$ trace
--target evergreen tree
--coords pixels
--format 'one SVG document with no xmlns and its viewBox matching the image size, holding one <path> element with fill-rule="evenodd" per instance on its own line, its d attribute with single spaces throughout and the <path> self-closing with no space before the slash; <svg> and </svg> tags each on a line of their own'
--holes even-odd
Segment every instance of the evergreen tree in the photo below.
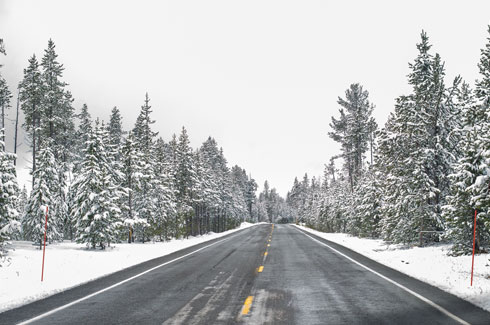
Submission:
<svg viewBox="0 0 490 325">
<path fill-rule="evenodd" d="M 448 203 L 444 208 L 444 215 L 447 222 L 447 232 L 446 236 L 452 240 L 454 244 L 451 253 L 455 255 L 472 253 L 472 240 L 474 228 L 473 211 L 477 210 L 477 220 L 475 248 L 477 252 L 482 251 L 490 245 L 490 193 L 488 184 L 490 183 L 488 164 L 490 160 L 490 122 L 488 114 L 490 90 L 490 37 L 486 46 L 481 52 L 481 58 L 478 65 L 482 79 L 476 82 L 475 99 L 468 85 L 464 84 L 459 94 L 459 101 L 464 111 L 463 121 L 464 125 L 463 136 L 459 146 L 462 150 L 462 156 L 455 165 L 455 173 L 451 176 L 451 194 L 448 199 Z"/>
<path fill-rule="evenodd" d="M 349 227 L 349 232 L 357 236 L 376 238 L 379 236 L 379 223 L 382 217 L 381 211 L 382 197 L 379 180 L 382 176 L 373 169 L 366 172 L 362 177 L 354 193 L 353 200 L 353 208 L 354 208 L 350 214 L 351 218 Z"/>
<path fill-rule="evenodd" d="M 10 108 L 10 100 L 12 97 L 12 95 L 9 89 L 6 81 L 0 73 L 0 107 L 1 111 L 0 122 L 1 122 L 0 129 L 5 129 L 5 110 L 9 108 Z M 5 143 L 5 138 L 3 134 L 2 139 Z"/>
<path fill-rule="evenodd" d="M 6 55 L 5 47 L 4 44 L 3 39 L 0 39 L 0 54 L 2 54 Z M 3 66 L 1 65 L 0 65 L 1 68 Z"/>
<path fill-rule="evenodd" d="M 36 169 L 36 163 L 37 151 L 39 150 L 41 141 L 40 127 L 41 111 L 41 103 L 43 95 L 43 88 L 41 76 L 39 69 L 39 65 L 35 55 L 33 55 L 29 60 L 29 66 L 24 71 L 24 78 L 19 84 L 21 108 L 24 114 L 25 121 L 23 125 L 24 128 L 27 132 L 32 150 L 32 174 Z"/>
<path fill-rule="evenodd" d="M 90 113 L 88 112 L 88 108 L 87 104 L 83 104 L 80 112 L 77 116 L 79 120 L 78 128 L 76 132 L 75 142 L 76 148 L 75 161 L 74 165 L 73 172 L 78 172 L 80 168 L 80 165 L 84 159 L 84 154 L 86 146 L 86 142 L 89 140 L 90 135 L 93 131 L 92 126 L 92 119 Z"/>
<path fill-rule="evenodd" d="M 454 174 L 450 176 L 452 182 L 451 187 L 451 194 L 448 198 L 448 203 L 444 208 L 444 215 L 447 221 L 447 232 L 446 236 L 452 240 L 454 244 L 451 253 L 455 255 L 468 254 L 472 253 L 473 221 L 474 209 L 480 209 L 480 218 L 488 216 L 488 208 L 483 204 L 485 196 L 481 191 L 481 183 L 488 183 L 487 171 L 484 154 L 482 150 L 482 146 L 481 127 L 474 127 L 472 130 L 467 132 L 461 143 L 463 146 L 463 156 L 456 165 Z M 477 241 L 477 251 L 479 249 Z"/>
<path fill-rule="evenodd" d="M 135 194 L 141 190 L 141 179 L 143 176 L 143 169 L 144 167 L 142 153 L 136 148 L 132 131 L 125 140 L 122 150 L 122 171 L 124 179 L 122 184 L 125 190 L 126 195 L 125 196 L 126 202 L 123 206 L 124 223 L 128 229 L 128 242 L 134 242 L 134 233 L 135 229 L 139 230 L 149 226 L 145 220 L 139 218 L 135 205 Z"/>
<path fill-rule="evenodd" d="M 139 229 L 141 234 L 140 236 L 143 242 L 145 241 L 147 224 L 151 223 L 154 213 L 157 209 L 154 194 L 159 186 L 158 181 L 155 175 L 154 156 L 154 148 L 155 138 L 159 132 L 153 132 L 150 126 L 156 122 L 150 118 L 152 111 L 149 102 L 150 100 L 147 92 L 144 105 L 142 106 L 133 131 L 136 147 L 141 153 L 142 160 L 139 162 L 142 163 L 139 181 L 139 186 L 138 190 L 134 192 L 134 210 L 138 217 L 141 221 Z"/>
<path fill-rule="evenodd" d="M 74 126 L 74 109 L 72 105 L 73 99 L 71 93 L 65 89 L 68 84 L 62 80 L 64 68 L 57 60 L 57 55 L 54 42 L 50 39 L 48 42 L 48 46 L 41 61 L 42 72 L 41 77 L 43 85 L 43 95 L 41 103 L 42 108 L 40 128 L 43 138 L 48 138 L 53 140 L 55 157 L 61 161 L 66 162 L 70 160 L 71 152 L 70 148 L 73 142 Z"/>
<path fill-rule="evenodd" d="M 156 142 L 155 155 L 154 174 L 156 179 L 155 181 L 153 195 L 155 202 L 152 213 L 151 224 L 155 235 L 159 236 L 161 240 L 166 240 L 170 238 L 170 228 L 176 213 L 176 204 L 175 191 L 173 187 L 173 181 L 171 177 L 171 164 L 166 159 L 166 145 L 162 138 L 158 138 Z"/>
<path fill-rule="evenodd" d="M 5 143 L 1 140 L 3 137 L 3 129 L 0 129 L 0 262 L 2 261 L 7 252 L 7 248 L 6 244 L 13 234 L 19 227 L 19 214 L 17 209 L 19 189 L 17 183 L 16 172 L 14 164 L 15 155 L 7 153 L 5 150 Z"/>
<path fill-rule="evenodd" d="M 372 137 L 375 127 L 375 123 L 371 115 L 374 107 L 368 100 L 369 93 L 359 84 L 352 84 L 349 89 L 345 92 L 346 100 L 339 97 L 338 104 L 343 107 L 339 111 L 341 116 L 338 120 L 332 117 L 332 122 L 330 125 L 333 131 L 328 134 L 334 141 L 339 142 L 342 146 L 342 157 L 344 160 L 344 167 L 348 174 L 350 183 L 351 191 L 357 183 L 362 173 L 364 155 L 368 148 L 368 144 L 373 141 Z"/>
<path fill-rule="evenodd" d="M 413 89 L 412 95 L 398 97 L 394 114 L 391 114 L 385 128 L 380 133 L 378 167 L 383 174 L 384 205 L 383 210 L 385 217 L 382 221 L 383 238 L 397 242 L 414 242 L 419 240 L 420 231 L 432 231 L 444 229 L 444 222 L 441 216 L 441 208 L 449 188 L 448 176 L 451 172 L 451 166 L 457 153 L 455 148 L 459 139 L 452 130 L 459 130 L 459 109 L 454 102 L 454 93 L 460 82 L 460 77 L 456 79 L 453 87 L 448 89 L 444 86 L 444 68 L 438 55 L 429 54 L 430 46 L 427 35 L 422 31 L 421 41 L 417 46 L 419 53 L 413 64 L 410 64 L 411 72 L 408 76 L 409 82 Z M 438 238 L 433 234 L 428 238 L 434 240 Z"/>
<path fill-rule="evenodd" d="M 48 141 L 45 141 L 38 154 L 38 165 L 36 169 L 33 173 L 34 183 L 27 203 L 22 221 L 22 228 L 25 238 L 31 240 L 35 243 L 39 243 L 41 250 L 45 227 L 45 219 L 46 207 L 49 207 L 47 230 L 47 238 L 50 242 L 62 238 L 62 233 L 60 227 L 61 222 L 57 219 L 58 215 L 56 212 L 57 205 L 56 196 L 59 181 L 58 176 L 57 163 Z"/>
<path fill-rule="evenodd" d="M 146 92 L 144 105 L 141 106 L 141 110 L 134 127 L 133 133 L 137 147 L 147 155 L 149 155 L 158 132 L 153 132 L 150 126 L 156 122 L 151 119 L 150 115 L 152 112 L 150 104 L 149 106 L 150 98 Z"/>
<path fill-rule="evenodd" d="M 74 207 L 72 211 L 72 217 L 76 222 L 77 242 L 84 243 L 94 248 L 98 245 L 103 249 L 108 244 L 115 241 L 116 235 L 116 229 L 120 221 L 120 217 L 121 212 L 117 205 L 115 188 L 111 174 L 111 167 L 107 160 L 107 153 L 103 139 L 102 128 L 97 125 L 87 141 L 84 162 L 83 160 L 81 171 L 77 176 L 73 185 L 76 194 L 75 197 Z"/>
<path fill-rule="evenodd" d="M 194 157 L 187 132 L 187 130 L 183 127 L 177 144 L 176 157 L 177 161 L 175 178 L 176 182 L 176 189 L 178 213 L 180 222 L 177 222 L 176 227 L 184 220 L 186 228 L 185 231 L 186 235 L 188 236 L 190 231 L 190 225 L 193 213 L 193 191 L 197 182 L 196 175 L 196 169 L 194 163 Z M 176 231 L 176 238 L 178 235 Z"/>
<path fill-rule="evenodd" d="M 109 144 L 115 149 L 113 150 L 119 151 L 122 144 L 123 138 L 125 134 L 122 127 L 122 117 L 118 108 L 114 107 L 111 112 L 110 120 L 108 126 L 109 140 L 108 144 Z M 118 160 L 120 159 L 120 154 L 117 154 L 114 158 Z"/>
</svg>

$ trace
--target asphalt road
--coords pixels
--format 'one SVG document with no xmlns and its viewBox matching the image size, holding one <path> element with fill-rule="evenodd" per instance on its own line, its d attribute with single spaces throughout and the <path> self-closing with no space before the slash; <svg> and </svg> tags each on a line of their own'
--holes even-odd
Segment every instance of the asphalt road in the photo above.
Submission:
<svg viewBox="0 0 490 325">
<path fill-rule="evenodd" d="M 37 324 L 298 324 L 463 324 L 490 324 L 490 314 L 461 299 L 379 264 L 343 247 L 309 234 L 289 225 L 260 225 L 141 264 L 42 300 L 0 314 L 0 324 L 13 324 L 23 322 Z"/>
</svg>

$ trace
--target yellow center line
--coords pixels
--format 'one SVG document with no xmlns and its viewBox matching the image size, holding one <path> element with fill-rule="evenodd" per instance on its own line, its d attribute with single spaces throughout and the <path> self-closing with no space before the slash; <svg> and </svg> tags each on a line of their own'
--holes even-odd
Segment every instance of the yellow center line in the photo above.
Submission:
<svg viewBox="0 0 490 325">
<path fill-rule="evenodd" d="M 258 268 L 258 272 L 261 273 L 263 271 L 264 267 L 265 266 L 261 266 Z"/>
<path fill-rule="evenodd" d="M 242 315 L 245 315 L 249 313 L 253 300 L 253 296 L 248 296 L 245 301 L 244 304 L 242 311 Z"/>
<path fill-rule="evenodd" d="M 264 256 L 267 256 L 268 254 L 267 250 L 265 253 L 264 251 Z"/>
</svg>

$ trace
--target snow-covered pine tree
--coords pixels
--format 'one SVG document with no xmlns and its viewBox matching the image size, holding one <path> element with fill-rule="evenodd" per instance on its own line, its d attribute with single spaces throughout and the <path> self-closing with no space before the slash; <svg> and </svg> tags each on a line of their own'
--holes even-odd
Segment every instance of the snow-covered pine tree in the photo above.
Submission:
<svg viewBox="0 0 490 325">
<path fill-rule="evenodd" d="M 480 71 L 481 79 L 476 82 L 475 96 L 473 96 L 468 86 L 464 83 L 459 94 L 460 104 L 464 109 L 464 123 L 463 136 L 459 146 L 462 150 L 462 156 L 455 166 L 455 172 L 451 177 L 451 195 L 444 209 L 444 215 L 447 221 L 447 235 L 454 243 L 451 253 L 455 255 L 472 253 L 472 240 L 474 224 L 473 217 L 474 209 L 478 211 L 476 233 L 476 252 L 483 251 L 490 246 L 490 192 L 489 188 L 490 180 L 490 118 L 489 114 L 490 102 L 490 36 L 485 48 L 481 50 L 481 57 L 478 66 Z"/>
<path fill-rule="evenodd" d="M 103 250 L 107 244 L 115 241 L 116 237 L 116 229 L 121 217 L 121 212 L 117 204 L 117 195 L 115 195 L 111 167 L 107 160 L 107 153 L 103 139 L 103 128 L 96 123 L 95 127 L 86 144 L 86 148 L 83 162 L 81 167 L 81 171 L 76 177 L 75 181 L 72 186 L 76 194 L 74 200 L 72 212 L 72 217 L 76 222 L 76 232 L 77 242 L 85 243 L 95 249 L 98 244 Z"/>
<path fill-rule="evenodd" d="M 24 215 L 25 207 L 27 203 L 28 199 L 28 193 L 25 184 L 22 189 L 19 193 L 17 203 L 17 211 L 19 212 L 19 216 L 20 216 Z"/>
<path fill-rule="evenodd" d="M 135 208 L 135 193 L 139 192 L 141 188 L 141 179 L 143 176 L 143 170 L 144 166 L 142 153 L 136 148 L 133 133 L 130 131 L 123 145 L 121 154 L 122 172 L 124 176 L 123 186 L 126 194 L 125 197 L 125 203 L 123 206 L 123 221 L 128 230 L 128 242 L 134 242 L 135 231 L 149 226 L 147 222 L 139 217 Z M 142 234 L 136 234 L 139 236 Z"/>
<path fill-rule="evenodd" d="M 195 168 L 193 149 L 192 151 L 187 131 L 183 126 L 177 145 L 176 158 L 177 159 L 176 174 L 176 191 L 178 215 L 179 222 L 175 226 L 179 227 L 180 222 L 185 222 L 185 229 L 181 229 L 186 236 L 190 235 L 191 228 L 190 228 L 194 212 L 193 205 L 195 185 L 197 182 L 196 166 Z M 178 236 L 178 232 L 176 232 L 176 237 Z"/>
<path fill-rule="evenodd" d="M 248 215 L 246 198 L 248 189 L 248 179 L 247 174 L 245 170 L 236 165 L 231 168 L 232 200 L 232 211 L 236 218 L 242 222 L 246 220 Z"/>
<path fill-rule="evenodd" d="M 83 104 L 80 112 L 77 116 L 78 120 L 79 120 L 78 127 L 76 131 L 75 142 L 75 147 L 73 172 L 76 173 L 80 171 L 80 165 L 84 159 L 84 154 L 86 147 L 86 143 L 88 140 L 90 135 L 93 131 L 92 126 L 92 119 L 90 113 L 89 113 L 87 104 Z"/>
<path fill-rule="evenodd" d="M 41 62 L 42 72 L 41 77 L 43 85 L 43 94 L 41 102 L 42 111 L 40 122 L 40 129 L 43 138 L 48 138 L 53 140 L 53 152 L 56 158 L 63 162 L 70 162 L 71 154 L 71 147 L 73 142 L 74 128 L 74 109 L 72 105 L 73 99 L 71 93 L 65 89 L 68 84 L 62 80 L 64 68 L 57 60 L 57 55 L 54 42 L 50 39 Z"/>
<path fill-rule="evenodd" d="M 142 164 L 140 182 L 138 190 L 134 192 L 134 209 L 139 218 L 150 224 L 156 210 L 156 201 L 154 194 L 158 185 L 158 181 L 155 175 L 154 156 L 154 148 L 155 138 L 159 132 L 153 132 L 150 126 L 156 122 L 151 119 L 152 110 L 149 104 L 150 100 L 146 92 L 144 105 L 141 106 L 141 110 L 134 127 L 133 132 L 136 147 L 141 153 L 142 157 L 141 164 Z M 146 227 L 144 222 L 139 226 L 140 237 L 143 242 L 150 234 L 146 232 Z"/>
<path fill-rule="evenodd" d="M 486 173 L 487 168 L 485 162 L 485 157 L 482 148 L 481 126 L 476 126 L 467 131 L 461 142 L 463 153 L 463 157 L 456 163 L 454 174 L 450 175 L 451 183 L 451 195 L 448 196 L 448 204 L 443 207 L 444 216 L 447 222 L 447 232 L 446 236 L 453 241 L 452 254 L 457 255 L 471 253 L 472 249 L 473 225 L 473 214 L 477 204 L 481 197 L 480 192 L 480 184 L 474 184 L 478 178 L 479 182 Z M 480 206 L 481 215 L 488 213 L 486 207 Z"/>
<path fill-rule="evenodd" d="M 3 39 L 0 39 L 0 54 L 2 54 L 6 55 L 6 53 Z M 0 66 L 1 67 L 2 67 L 1 63 Z"/>
<path fill-rule="evenodd" d="M 245 199 L 247 207 L 248 213 L 249 222 L 254 222 L 258 221 L 254 218 L 252 211 L 253 211 L 253 206 L 256 202 L 257 198 L 256 193 L 258 186 L 257 182 L 253 179 L 251 175 L 248 176 L 248 178 Z"/>
<path fill-rule="evenodd" d="M 155 156 L 154 173 L 156 180 L 154 188 L 154 195 L 155 201 L 154 210 L 152 214 L 151 224 L 155 236 L 159 236 L 160 240 L 167 240 L 171 238 L 171 225 L 176 213 L 176 201 L 173 179 L 171 178 L 172 172 L 171 173 L 172 165 L 166 159 L 166 145 L 161 137 L 157 139 L 155 146 Z"/>
<path fill-rule="evenodd" d="M 332 117 L 332 122 L 329 126 L 334 130 L 328 134 L 334 141 L 339 142 L 342 146 L 342 153 L 341 155 L 344 160 L 344 168 L 348 175 L 352 192 L 362 174 L 364 155 L 372 138 L 373 129 L 375 125 L 373 118 L 371 117 L 374 106 L 368 101 L 369 94 L 359 83 L 351 84 L 345 93 L 345 99 L 339 97 L 338 104 L 343 108 L 339 110 L 340 114 L 340 119 L 336 119 Z"/>
<path fill-rule="evenodd" d="M 114 157 L 116 160 L 120 160 L 120 150 L 123 141 L 123 137 L 125 134 L 122 127 L 122 117 L 118 108 L 114 107 L 111 112 L 110 120 L 107 127 L 109 134 L 109 140 L 108 144 L 112 146 L 114 151 L 116 152 L 116 156 Z"/>
<path fill-rule="evenodd" d="M 0 129 L 0 265 L 3 260 L 7 252 L 7 242 L 11 237 L 13 233 L 17 231 L 20 225 L 18 221 L 19 215 L 17 208 L 19 191 L 14 163 L 15 155 L 5 152 L 5 143 L 1 140 L 3 137 L 3 129 Z"/>
<path fill-rule="evenodd" d="M 481 54 L 480 61 L 478 64 L 479 72 L 481 76 L 481 79 L 476 81 L 476 96 L 480 102 L 483 107 L 488 109 L 490 106 L 490 26 L 489 24 L 488 29 L 489 36 L 487 38 L 487 42 L 485 48 L 481 49 Z"/>
<path fill-rule="evenodd" d="M 407 78 L 413 90 L 411 95 L 398 97 L 395 112 L 390 115 L 384 129 L 380 132 L 379 145 L 378 170 L 383 173 L 383 207 L 382 234 L 384 239 L 397 242 L 413 243 L 419 241 L 421 231 L 433 231 L 443 229 L 444 223 L 441 217 L 441 206 L 448 191 L 449 183 L 447 177 L 451 171 L 451 165 L 454 160 L 458 137 L 451 131 L 459 129 L 458 119 L 460 118 L 458 108 L 453 102 L 454 90 L 461 79 L 456 79 L 455 86 L 449 89 L 444 86 L 444 68 L 438 53 L 434 56 L 429 53 L 430 47 L 426 33 L 422 32 L 421 41 L 417 46 L 419 53 L 414 62 L 409 65 L 412 71 Z M 438 237 L 432 232 L 426 239 L 434 240 Z"/>
<path fill-rule="evenodd" d="M 22 220 L 22 230 L 25 238 L 39 244 L 41 250 L 45 227 L 45 219 L 46 207 L 49 207 L 48 219 L 47 238 L 50 242 L 62 238 L 62 231 L 59 227 L 61 223 L 57 218 L 58 214 L 56 212 L 58 202 L 56 202 L 56 195 L 59 183 L 59 176 L 57 168 L 57 163 L 48 141 L 44 141 L 42 146 L 38 153 L 37 162 L 37 167 L 33 174 L 34 182 L 24 213 Z"/>
<path fill-rule="evenodd" d="M 382 217 L 381 213 L 382 195 L 379 180 L 383 177 L 372 168 L 365 172 L 357 186 L 354 193 L 352 210 L 350 214 L 351 218 L 350 219 L 349 232 L 357 236 L 376 238 L 379 236 L 378 224 Z"/>
<path fill-rule="evenodd" d="M 24 78 L 19 84 L 21 108 L 24 114 L 25 121 L 23 126 L 27 133 L 30 144 L 32 148 L 32 172 L 36 171 L 36 162 L 37 152 L 39 149 L 41 141 L 40 127 L 41 109 L 41 103 L 43 95 L 43 91 L 41 75 L 38 62 L 36 57 L 34 54 L 29 60 L 29 66 L 24 71 Z"/>
<path fill-rule="evenodd" d="M 0 131 L 2 128 L 4 133 L 5 131 L 5 110 L 9 108 L 10 106 L 10 100 L 12 96 L 12 95 L 9 89 L 6 81 L 0 73 L 0 110 L 1 108 L 0 115 L 0 120 L 1 124 L 0 127 Z M 0 54 L 2 54 L 6 55 L 5 48 L 4 49 L 3 39 L 0 39 Z M 1 140 L 0 138 L 0 140 L 4 142 L 5 142 L 5 138 L 3 133 Z M 2 65 L 0 65 L 1 69 Z"/>
<path fill-rule="evenodd" d="M 202 209 L 204 214 L 205 221 L 203 222 L 206 231 L 217 231 L 217 218 L 218 208 L 220 205 L 220 194 L 218 186 L 217 165 L 217 156 L 219 152 L 216 141 L 210 137 L 202 144 L 198 154 L 196 154 L 196 164 L 197 176 L 199 180 L 197 192 L 204 191 L 199 195 L 202 199 L 204 206 Z"/>
<path fill-rule="evenodd" d="M 10 101 L 12 97 L 12 95 L 9 89 L 6 81 L 0 73 L 0 110 L 1 108 L 0 115 L 0 129 L 5 129 L 5 119 L 6 109 L 10 108 Z M 3 134 L 1 140 L 5 142 L 5 138 Z"/>
</svg>

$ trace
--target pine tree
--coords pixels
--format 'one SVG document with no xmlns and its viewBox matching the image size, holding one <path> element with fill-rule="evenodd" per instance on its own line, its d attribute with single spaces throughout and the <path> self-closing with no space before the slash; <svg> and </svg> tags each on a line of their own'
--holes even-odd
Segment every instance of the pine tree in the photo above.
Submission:
<svg viewBox="0 0 490 325">
<path fill-rule="evenodd" d="M 4 44 L 3 39 L 0 39 L 0 54 L 2 54 L 6 55 L 5 47 Z M 3 66 L 1 65 L 0 65 L 1 68 Z"/>
<path fill-rule="evenodd" d="M 155 120 L 152 120 L 150 116 L 152 112 L 150 104 L 149 106 L 150 98 L 146 92 L 144 105 L 141 106 L 141 110 L 134 127 L 133 133 L 137 147 L 146 154 L 150 154 L 151 149 L 155 140 L 155 138 L 158 134 L 158 132 L 153 132 L 151 129 L 151 125 L 155 123 Z"/>
<path fill-rule="evenodd" d="M 463 147 L 463 156 L 456 165 L 454 174 L 450 176 L 452 182 L 451 189 L 451 194 L 448 198 L 448 203 L 443 209 L 445 217 L 447 221 L 447 232 L 446 236 L 452 240 L 454 244 L 451 253 L 455 255 L 464 254 L 468 254 L 472 252 L 473 223 L 473 217 L 474 209 L 478 207 L 481 211 L 480 216 L 488 213 L 486 207 L 482 206 L 480 188 L 479 184 L 475 184 L 478 178 L 479 183 L 485 179 L 486 169 L 485 158 L 482 147 L 481 127 L 475 127 L 467 132 L 461 143 Z"/>
<path fill-rule="evenodd" d="M 354 193 L 353 200 L 353 209 L 351 213 L 351 218 L 349 227 L 349 232 L 357 236 L 376 238 L 379 236 L 379 223 L 382 217 L 381 211 L 382 197 L 379 180 L 382 176 L 373 169 L 372 169 L 364 173 Z"/>
<path fill-rule="evenodd" d="M 1 140 L 3 137 L 3 129 L 0 129 L 0 262 L 2 261 L 7 252 L 7 248 L 6 243 L 17 230 L 20 224 L 18 223 L 19 215 L 17 208 L 19 191 L 18 187 L 15 167 L 13 162 L 15 158 L 15 155 L 5 152 L 5 143 Z"/>
<path fill-rule="evenodd" d="M 85 156 L 80 174 L 78 174 L 73 185 L 76 194 L 75 197 L 74 207 L 72 211 L 72 218 L 76 220 L 77 242 L 84 243 L 94 248 L 98 245 L 103 249 L 108 244 L 115 241 L 116 235 L 116 229 L 120 221 L 120 217 L 121 212 L 116 203 L 116 196 L 114 192 L 114 186 L 111 175 L 111 167 L 108 162 L 106 149 L 103 140 L 102 127 L 98 127 L 97 123 L 95 129 L 87 142 Z"/>
<path fill-rule="evenodd" d="M 193 210 L 193 192 L 197 181 L 196 176 L 196 169 L 194 163 L 194 157 L 187 132 L 187 130 L 183 127 L 177 144 L 176 159 L 177 161 L 175 178 L 176 182 L 178 217 L 179 220 L 175 226 L 178 228 L 182 221 L 185 222 L 185 233 L 187 237 L 190 232 L 190 225 L 194 211 Z"/>
<path fill-rule="evenodd" d="M 154 169 L 155 181 L 154 190 L 152 195 L 155 200 L 154 209 L 152 212 L 151 222 L 154 234 L 160 237 L 160 240 L 166 240 L 170 238 L 170 228 L 176 213 L 176 206 L 175 191 L 173 187 L 173 181 L 171 177 L 171 164 L 166 159 L 166 145 L 162 138 L 158 138 L 156 142 L 155 153 L 155 160 Z"/>
<path fill-rule="evenodd" d="M 0 107 L 1 111 L 0 122 L 1 122 L 0 129 L 5 129 L 5 110 L 9 108 L 10 108 L 10 99 L 12 98 L 12 94 L 9 89 L 6 81 L 0 73 Z M 5 143 L 5 138 L 3 134 L 2 142 L 3 140 Z"/>
<path fill-rule="evenodd" d="M 141 153 L 142 157 L 141 164 L 142 164 L 138 190 L 134 192 L 134 210 L 138 217 L 142 222 L 139 228 L 143 243 L 148 235 L 146 232 L 147 224 L 151 223 L 154 213 L 157 209 L 154 194 L 158 186 L 158 181 L 155 175 L 154 156 L 154 148 L 155 138 L 159 132 L 153 132 L 150 126 L 156 122 L 151 119 L 152 110 L 149 104 L 150 100 L 146 92 L 144 105 L 142 106 L 133 131 L 136 147 Z"/>
<path fill-rule="evenodd" d="M 83 104 L 80 113 L 76 116 L 79 120 L 78 128 L 76 132 L 75 143 L 76 151 L 74 159 L 74 165 L 73 172 L 79 172 L 81 162 L 84 160 L 84 154 L 86 146 L 86 142 L 88 141 L 90 135 L 93 131 L 92 124 L 92 119 L 90 113 L 89 113 L 87 104 Z"/>
<path fill-rule="evenodd" d="M 135 229 L 141 229 L 149 226 L 145 220 L 139 218 L 135 205 L 135 194 L 141 190 L 141 179 L 143 176 L 143 170 L 144 166 L 142 163 L 143 160 L 142 153 L 136 148 L 132 131 L 125 140 L 122 150 L 122 172 L 124 176 L 123 186 L 126 194 L 125 196 L 126 202 L 123 207 L 124 224 L 128 227 L 128 242 L 134 242 L 134 233 Z"/>
<path fill-rule="evenodd" d="M 481 50 L 481 58 L 478 65 L 482 79 L 476 82 L 475 97 L 465 83 L 459 93 L 459 101 L 464 110 L 463 123 L 463 136 L 459 146 L 462 150 L 462 156 L 455 166 L 455 172 L 451 177 L 451 196 L 449 196 L 448 205 L 444 206 L 444 215 L 447 221 L 447 235 L 454 243 L 451 253 L 455 255 L 472 253 L 472 233 L 475 229 L 476 236 L 475 248 L 477 252 L 484 251 L 486 247 L 490 246 L 490 191 L 488 185 L 490 181 L 488 163 L 490 159 L 490 122 L 488 114 L 490 93 L 490 36 L 485 48 Z M 477 226 L 474 230 L 473 211 L 477 209 Z"/>
<path fill-rule="evenodd" d="M 339 120 L 332 117 L 332 122 L 330 125 L 333 131 L 328 134 L 334 141 L 339 142 L 342 146 L 342 157 L 344 160 L 344 167 L 348 174 L 351 188 L 351 192 L 357 183 L 362 173 L 364 155 L 367 150 L 370 139 L 372 145 L 372 135 L 375 128 L 375 123 L 371 115 L 374 107 L 368 100 L 369 93 L 359 84 L 352 84 L 349 89 L 345 92 L 346 100 L 339 97 L 338 104 L 343 107 L 339 111 L 341 116 Z"/>
<path fill-rule="evenodd" d="M 31 240 L 35 243 L 39 243 L 41 250 L 45 227 L 45 219 L 46 207 L 49 207 L 47 230 L 47 238 L 50 242 L 62 238 L 62 233 L 60 227 L 61 222 L 57 219 L 57 215 L 56 211 L 57 207 L 56 195 L 59 180 L 58 177 L 57 163 L 48 141 L 45 141 L 39 152 L 37 157 L 38 165 L 36 169 L 33 173 L 34 183 L 27 203 L 22 221 L 22 227 L 25 238 Z"/>
<path fill-rule="evenodd" d="M 68 84 L 62 80 L 64 68 L 57 60 L 57 55 L 54 42 L 50 39 L 48 42 L 48 46 L 41 61 L 42 72 L 41 77 L 43 85 L 43 95 L 41 103 L 42 108 L 40 130 L 44 138 L 52 139 L 54 147 L 54 153 L 56 158 L 63 162 L 70 161 L 71 152 L 70 148 L 73 142 L 74 126 L 74 109 L 72 105 L 73 99 L 71 93 L 64 89 Z"/>
<path fill-rule="evenodd" d="M 39 65 L 36 57 L 34 54 L 29 60 L 29 66 L 24 71 L 24 77 L 19 85 L 20 93 L 21 109 L 24 113 L 25 121 L 23 125 L 24 129 L 27 131 L 32 149 L 32 174 L 36 169 L 36 161 L 37 153 L 40 147 L 41 139 L 40 129 L 41 109 L 41 103 L 44 93 Z"/>
<path fill-rule="evenodd" d="M 476 81 L 476 97 L 481 101 L 481 105 L 484 109 L 488 109 L 490 106 L 490 24 L 488 28 L 489 37 L 487 39 L 487 43 L 484 49 L 481 49 L 481 57 L 478 66 L 481 77 L 481 79 Z"/>
<path fill-rule="evenodd" d="M 108 126 L 107 125 L 109 136 L 109 140 L 108 144 L 112 146 L 113 150 L 119 151 L 122 144 L 123 138 L 125 134 L 122 127 L 122 117 L 118 108 L 114 107 L 111 112 L 110 120 Z M 118 154 L 114 157 L 116 160 L 120 160 L 120 153 L 116 153 Z"/>
</svg>

